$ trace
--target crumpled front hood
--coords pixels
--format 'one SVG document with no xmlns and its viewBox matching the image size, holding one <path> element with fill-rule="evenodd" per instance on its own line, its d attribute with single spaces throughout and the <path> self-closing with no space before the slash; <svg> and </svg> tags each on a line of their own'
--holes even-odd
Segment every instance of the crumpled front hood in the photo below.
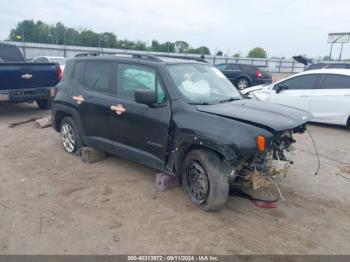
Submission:
<svg viewBox="0 0 350 262">
<path fill-rule="evenodd" d="M 215 105 L 210 105 L 196 106 L 199 111 L 213 114 L 234 119 L 240 121 L 254 125 L 261 126 L 267 129 L 275 131 L 281 131 L 295 128 L 307 122 L 312 117 L 309 113 L 301 110 L 268 102 L 263 102 L 247 99 L 239 100 L 227 103 L 223 103 Z"/>
<path fill-rule="evenodd" d="M 240 92 L 245 95 L 249 94 L 249 93 L 263 89 L 265 86 L 263 85 L 256 85 L 258 86 L 254 86 L 241 90 Z"/>
</svg>

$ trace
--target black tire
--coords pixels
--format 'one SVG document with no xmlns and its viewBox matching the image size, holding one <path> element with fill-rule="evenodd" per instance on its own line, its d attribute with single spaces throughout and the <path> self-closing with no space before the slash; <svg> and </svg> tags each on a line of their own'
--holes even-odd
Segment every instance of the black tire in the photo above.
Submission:
<svg viewBox="0 0 350 262">
<path fill-rule="evenodd" d="M 250 83 L 249 79 L 246 78 L 246 77 L 242 77 L 238 79 L 237 79 L 236 83 L 236 87 L 240 90 L 243 90 L 249 87 L 250 87 Z"/>
<path fill-rule="evenodd" d="M 186 155 L 182 164 L 181 176 L 182 184 L 184 190 L 192 201 L 198 205 L 205 211 L 215 211 L 223 208 L 227 201 L 228 197 L 229 189 L 228 176 L 222 172 L 222 162 L 216 153 L 209 150 L 193 150 Z M 189 170 L 192 170 L 192 165 L 203 168 L 207 179 L 208 189 L 205 196 L 201 199 L 195 196 L 196 194 L 191 187 L 193 188 L 190 184 L 195 180 L 194 177 Z M 202 184 L 200 187 L 203 189 Z"/>
<path fill-rule="evenodd" d="M 39 108 L 39 109 L 44 110 L 50 109 L 51 107 L 51 100 L 37 100 L 36 102 Z"/>
<path fill-rule="evenodd" d="M 350 128 L 350 117 L 349 115 L 346 126 L 349 130 Z"/>
<path fill-rule="evenodd" d="M 63 118 L 60 124 L 60 130 L 62 143 L 64 148 L 66 152 L 73 154 L 77 153 L 79 149 L 83 146 L 83 143 L 80 136 L 77 125 L 75 121 L 72 117 L 68 116 L 68 117 Z M 64 137 L 69 135 L 66 132 L 66 128 L 69 127 L 69 131 L 71 131 L 72 138 L 73 136 L 74 138 L 74 142 L 73 146 L 68 148 L 67 141 L 63 140 L 66 138 L 68 139 L 68 137 Z"/>
</svg>

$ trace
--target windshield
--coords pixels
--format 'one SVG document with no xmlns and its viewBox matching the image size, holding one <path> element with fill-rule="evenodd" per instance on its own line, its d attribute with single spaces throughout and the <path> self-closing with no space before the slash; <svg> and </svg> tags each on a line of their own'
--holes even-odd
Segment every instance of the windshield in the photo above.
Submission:
<svg viewBox="0 0 350 262">
<path fill-rule="evenodd" d="M 66 59 L 64 58 L 50 58 L 51 62 L 56 63 L 58 63 L 60 65 L 65 65 L 66 61 Z"/>
<path fill-rule="evenodd" d="M 238 99 L 242 99 L 242 97 L 232 83 L 216 68 L 208 65 L 198 64 L 181 64 L 177 65 L 169 65 L 168 68 L 171 76 L 176 86 L 183 96 L 187 98 L 191 104 L 215 104 L 223 102 L 226 102 Z"/>
</svg>

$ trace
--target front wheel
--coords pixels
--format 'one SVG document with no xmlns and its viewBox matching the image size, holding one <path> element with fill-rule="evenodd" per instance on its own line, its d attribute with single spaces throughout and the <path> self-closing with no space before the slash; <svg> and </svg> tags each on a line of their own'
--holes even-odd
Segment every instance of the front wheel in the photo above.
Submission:
<svg viewBox="0 0 350 262">
<path fill-rule="evenodd" d="M 229 189 L 228 177 L 222 172 L 222 162 L 217 154 L 209 150 L 193 150 L 187 154 L 183 162 L 181 175 L 183 188 L 193 202 L 200 206 L 200 208 L 206 211 L 215 211 L 221 209 L 227 201 Z"/>
</svg>

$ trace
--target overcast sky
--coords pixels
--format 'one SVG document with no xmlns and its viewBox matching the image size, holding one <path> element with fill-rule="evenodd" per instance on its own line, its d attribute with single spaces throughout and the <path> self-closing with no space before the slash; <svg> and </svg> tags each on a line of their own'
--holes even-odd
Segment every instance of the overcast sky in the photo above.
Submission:
<svg viewBox="0 0 350 262">
<path fill-rule="evenodd" d="M 350 32 L 350 0 L 250 0 L 177 0 L 173 1 L 157 0 L 104 0 L 100 1 L 78 0 L 57 0 L 53 1 L 35 0 L 0 0 L 0 39 L 7 39 L 10 30 L 20 21 L 24 19 L 40 20 L 51 24 L 61 21 L 67 26 L 78 28 L 87 28 L 99 32 L 109 31 L 115 33 L 119 39 L 123 39 L 148 41 L 155 39 L 162 41 L 186 40 L 191 46 L 207 45 L 213 53 L 216 48 L 226 53 L 228 49 L 230 55 L 238 51 L 245 55 L 253 47 L 260 46 L 266 49 L 269 56 L 283 56 L 290 57 L 296 54 L 306 54 L 312 57 L 324 56 L 329 54 L 330 45 L 326 43 L 328 32 Z M 350 58 L 350 45 L 344 45 L 344 58 Z M 333 56 L 339 56 L 339 46 L 335 46 Z"/>
</svg>

